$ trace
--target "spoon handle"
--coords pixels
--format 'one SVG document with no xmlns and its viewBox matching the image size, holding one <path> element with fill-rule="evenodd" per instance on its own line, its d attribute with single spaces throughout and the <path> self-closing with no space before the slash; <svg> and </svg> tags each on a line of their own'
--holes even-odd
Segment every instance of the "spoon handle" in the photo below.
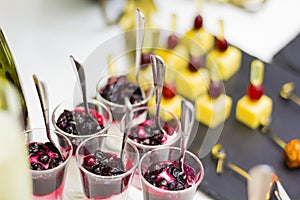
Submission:
<svg viewBox="0 0 300 200">
<path fill-rule="evenodd" d="M 292 94 L 290 97 L 291 100 L 295 103 L 300 106 L 300 97 L 296 96 L 297 95 Z"/>
<path fill-rule="evenodd" d="M 166 69 L 165 64 L 161 57 L 155 55 L 151 55 L 150 58 L 152 66 L 153 77 L 154 81 L 155 91 L 155 98 L 157 106 L 156 113 L 157 120 L 159 121 L 160 102 L 161 102 L 162 92 L 164 83 L 165 71 Z"/>
<path fill-rule="evenodd" d="M 44 121 L 48 137 L 50 135 L 49 118 L 49 106 L 48 102 L 47 89 L 45 83 L 44 83 L 38 79 L 36 75 L 33 75 L 33 77 L 34 83 L 39 97 L 40 105 L 41 103 L 42 112 L 44 119 Z M 47 138 L 50 139 L 50 137 Z"/>
<path fill-rule="evenodd" d="M 128 134 L 131 126 L 132 118 L 133 120 L 132 111 L 132 104 L 131 104 L 129 99 L 126 95 L 125 97 L 125 101 L 126 111 L 125 118 L 123 126 L 123 137 L 121 149 L 120 156 L 121 160 L 123 158 L 125 146 L 128 138 Z"/>
<path fill-rule="evenodd" d="M 76 69 L 79 79 L 82 92 L 84 107 L 86 112 L 90 115 L 89 109 L 87 101 L 87 96 L 86 85 L 86 81 L 84 69 L 81 63 L 79 63 L 71 54 L 70 59 L 72 63 Z"/>
<path fill-rule="evenodd" d="M 135 62 L 136 68 L 136 79 L 138 87 L 139 85 L 139 76 L 141 61 L 142 48 L 144 36 L 144 27 L 145 22 L 143 13 L 138 9 L 136 11 L 136 58 Z"/>
<path fill-rule="evenodd" d="M 188 142 L 189 137 L 193 126 L 194 120 L 194 107 L 192 103 L 186 100 L 182 100 L 181 105 L 181 109 L 182 111 L 181 116 L 181 120 L 180 118 L 182 129 L 181 127 L 182 133 L 182 146 L 186 149 Z"/>
<path fill-rule="evenodd" d="M 181 123 L 181 140 L 180 159 L 179 161 L 181 166 L 182 171 L 184 171 L 184 162 L 185 152 L 187 148 L 188 140 L 193 126 L 194 118 L 194 107 L 192 103 L 186 100 L 182 100 L 181 105 L 181 119 L 180 117 Z"/>
</svg>

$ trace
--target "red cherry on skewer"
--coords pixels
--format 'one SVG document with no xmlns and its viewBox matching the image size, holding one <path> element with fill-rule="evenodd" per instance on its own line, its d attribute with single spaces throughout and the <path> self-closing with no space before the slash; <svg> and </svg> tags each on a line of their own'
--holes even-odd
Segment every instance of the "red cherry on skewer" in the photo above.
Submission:
<svg viewBox="0 0 300 200">
<path fill-rule="evenodd" d="M 165 98 L 169 99 L 173 98 L 176 94 L 176 87 L 175 82 L 171 82 L 173 83 L 164 84 L 162 94 Z"/>
<path fill-rule="evenodd" d="M 169 50 L 170 48 L 170 50 L 175 48 L 178 43 L 179 39 L 175 34 L 171 34 L 168 38 L 167 46 Z"/>
<path fill-rule="evenodd" d="M 263 87 L 262 85 L 258 85 L 256 86 L 252 84 L 249 84 L 248 88 L 247 89 L 247 93 L 248 97 L 252 100 L 259 100 L 263 94 Z"/>
<path fill-rule="evenodd" d="M 228 42 L 223 38 L 224 39 L 220 39 L 216 38 L 216 42 L 215 45 L 217 49 L 221 52 L 222 52 L 226 51 L 228 47 Z"/>
<path fill-rule="evenodd" d="M 203 25 L 203 19 L 201 15 L 197 15 L 195 18 L 194 23 L 194 29 L 196 29 L 196 30 L 201 28 Z"/>
<path fill-rule="evenodd" d="M 190 56 L 189 60 L 189 64 L 188 67 L 191 72 L 194 72 L 199 71 L 197 70 L 204 66 L 204 58 L 201 56 Z"/>
</svg>

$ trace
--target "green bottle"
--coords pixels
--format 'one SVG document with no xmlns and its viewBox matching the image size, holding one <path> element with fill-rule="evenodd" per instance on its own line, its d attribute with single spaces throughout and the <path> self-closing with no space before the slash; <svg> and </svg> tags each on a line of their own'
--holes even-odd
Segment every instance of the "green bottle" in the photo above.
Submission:
<svg viewBox="0 0 300 200">
<path fill-rule="evenodd" d="M 25 130 L 29 128 L 29 123 L 28 112 L 26 103 L 24 95 L 22 89 L 18 74 L 13 57 L 1 28 L 0 29 L 0 78 L 6 80 L 17 88 L 18 94 L 19 92 L 20 101 L 22 109 L 22 127 Z"/>
</svg>

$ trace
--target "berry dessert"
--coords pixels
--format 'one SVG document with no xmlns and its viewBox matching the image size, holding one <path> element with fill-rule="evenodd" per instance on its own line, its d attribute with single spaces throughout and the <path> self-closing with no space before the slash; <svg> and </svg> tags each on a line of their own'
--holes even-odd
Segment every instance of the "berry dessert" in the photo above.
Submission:
<svg viewBox="0 0 300 200">
<path fill-rule="evenodd" d="M 285 163 L 288 168 L 299 168 L 300 166 L 300 140 L 296 139 L 293 139 L 285 146 L 284 151 L 284 157 Z"/>
<path fill-rule="evenodd" d="M 227 80 L 229 79 L 240 69 L 241 63 L 242 54 L 240 50 L 228 44 L 227 40 L 225 40 L 223 30 L 223 21 L 221 20 L 219 21 L 220 25 L 220 33 L 218 37 L 215 37 L 216 42 L 215 43 L 215 49 L 211 51 L 208 55 L 206 60 L 206 64 L 207 68 L 209 68 L 214 65 L 214 61 L 215 62 L 218 60 L 219 63 L 218 68 L 220 72 L 221 76 L 223 80 Z"/>
<path fill-rule="evenodd" d="M 128 80 L 126 76 L 121 76 L 117 77 L 110 77 L 108 80 L 106 85 L 101 89 L 100 89 L 99 93 L 102 98 L 111 103 L 121 105 L 125 105 L 125 97 L 129 98 L 131 104 L 136 104 L 140 103 L 144 100 L 142 96 L 142 92 L 141 89 L 136 87 L 133 83 Z M 119 113 L 112 110 L 114 120 L 121 120 L 124 114 L 124 112 Z"/>
<path fill-rule="evenodd" d="M 29 155 L 30 169 L 34 171 L 46 171 L 57 167 L 63 164 L 65 160 L 62 156 L 58 150 L 52 143 L 48 142 L 44 143 L 38 142 L 30 142 L 27 146 Z M 36 196 L 41 196 L 48 195 L 52 193 L 61 194 L 61 190 L 63 189 L 64 169 L 62 168 L 58 170 L 56 176 L 50 179 L 33 178 L 33 194 Z"/>
<path fill-rule="evenodd" d="M 180 118 L 181 112 L 181 102 L 183 98 L 179 95 L 176 95 L 176 86 L 175 81 L 171 81 L 173 82 L 166 83 L 164 84 L 162 94 L 161 105 L 160 103 L 161 108 L 172 113 L 177 117 Z M 156 102 L 154 97 L 153 97 L 149 100 L 148 104 L 151 108 L 152 107 L 156 105 Z M 161 118 L 165 120 L 165 121 L 169 121 L 171 116 L 170 115 L 166 115 L 163 113 L 161 113 Z"/>
<path fill-rule="evenodd" d="M 92 116 L 96 119 L 96 121 L 90 118 L 90 116 L 86 113 L 84 108 L 82 107 L 78 107 L 73 110 L 74 111 L 64 110 L 60 115 L 56 122 L 57 127 L 69 134 L 76 135 L 90 135 L 99 132 L 104 129 L 104 121 L 103 116 L 99 114 L 96 110 L 90 108 L 90 112 Z"/>
<path fill-rule="evenodd" d="M 196 98 L 195 104 L 196 110 L 196 119 L 197 119 L 202 123 L 207 126 L 211 128 L 214 128 L 221 124 L 229 117 L 231 111 L 232 103 L 232 98 L 227 95 L 223 93 L 224 91 L 223 85 L 217 72 L 217 69 L 214 65 L 210 70 L 210 74 L 211 78 L 208 91 L 207 94 L 205 94 Z"/>
<path fill-rule="evenodd" d="M 273 103 L 271 98 L 263 94 L 263 85 L 262 85 L 264 73 L 264 64 L 258 60 L 254 60 L 251 64 L 250 83 L 247 89 L 247 94 L 238 100 L 236 108 L 236 119 L 240 122 L 252 129 L 256 129 L 261 125 L 266 125 L 269 121 L 272 111 L 272 107 Z"/>
<path fill-rule="evenodd" d="M 190 100 L 194 101 L 198 95 L 199 96 L 205 94 L 207 91 L 209 83 L 209 73 L 207 69 L 205 67 L 205 59 L 204 55 L 199 55 L 194 51 L 192 49 L 189 59 L 189 64 L 187 68 L 186 66 L 186 69 L 181 71 L 176 78 L 176 87 L 179 94 Z"/>
<path fill-rule="evenodd" d="M 83 168 L 95 175 L 100 176 L 108 176 L 106 177 L 117 176 L 126 173 L 126 168 L 132 166 L 124 166 L 122 161 L 115 153 L 105 152 L 100 150 L 96 150 L 93 154 L 86 155 L 83 159 L 81 164 Z M 122 178 L 116 178 L 116 181 L 108 182 L 111 179 L 107 179 L 107 181 L 102 182 L 100 181 L 98 182 L 88 174 L 82 171 L 82 169 L 80 168 L 82 176 L 82 179 L 84 187 L 84 192 L 87 198 L 92 199 L 108 199 L 113 196 L 118 195 L 127 189 L 129 185 L 131 174 L 128 175 Z M 121 179 L 121 185 L 118 180 L 118 179 Z"/>
<path fill-rule="evenodd" d="M 151 127 L 152 121 L 151 119 L 148 119 L 143 122 L 131 128 L 129 133 L 128 136 L 131 140 L 137 143 L 144 145 L 160 145 L 165 144 L 168 140 L 172 139 L 172 137 L 175 132 L 174 128 L 171 126 L 166 122 L 161 122 L 162 125 L 163 123 L 163 129 L 165 130 L 165 134 L 159 127 Z"/>
<path fill-rule="evenodd" d="M 213 35 L 207 32 L 203 27 L 203 19 L 201 15 L 197 15 L 194 20 L 194 24 L 192 29 L 185 33 L 185 43 L 191 50 L 191 46 L 194 43 L 201 47 L 202 51 L 206 53 L 212 49 L 214 44 L 214 39 Z"/>
<path fill-rule="evenodd" d="M 185 171 L 184 173 L 178 166 L 178 163 L 170 162 L 162 162 L 160 163 L 154 163 L 148 167 L 148 169 L 143 175 L 144 177 L 150 184 L 163 190 L 169 190 L 174 191 L 183 190 L 188 188 L 191 187 L 195 178 L 195 174 L 192 168 L 187 165 L 184 165 Z"/>
</svg>

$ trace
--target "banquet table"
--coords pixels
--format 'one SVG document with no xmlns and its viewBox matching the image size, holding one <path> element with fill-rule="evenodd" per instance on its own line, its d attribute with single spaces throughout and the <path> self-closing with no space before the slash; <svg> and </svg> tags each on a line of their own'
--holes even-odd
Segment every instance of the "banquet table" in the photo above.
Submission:
<svg viewBox="0 0 300 200">
<path fill-rule="evenodd" d="M 0 26 L 6 37 L 15 60 L 28 106 L 31 127 L 43 127 L 42 115 L 32 78 L 33 73 L 48 84 L 50 111 L 68 96 L 73 95 L 76 78 L 68 56 L 73 55 L 83 62 L 101 44 L 118 34 L 122 33 L 122 29 L 117 24 L 108 26 L 106 24 L 98 4 L 93 1 L 85 0 L 0 0 Z M 274 55 L 288 44 L 300 31 L 300 1 L 296 0 L 267 0 L 264 6 L 258 12 L 250 13 L 231 5 L 210 2 L 204 3 L 201 13 L 203 17 L 206 30 L 214 34 L 218 33 L 218 19 L 223 19 L 225 27 L 225 36 L 231 44 L 241 49 L 246 53 L 256 57 L 267 63 L 271 62 Z M 194 0 L 168 0 L 160 1 L 156 0 L 158 11 L 154 17 L 158 26 L 165 29 L 171 29 L 171 13 L 177 13 L 177 32 L 183 34 L 189 29 L 197 12 Z M 141 199 L 140 192 L 133 189 L 130 195 L 130 199 Z M 212 198 L 199 191 L 194 199 L 210 199 Z"/>
</svg>

